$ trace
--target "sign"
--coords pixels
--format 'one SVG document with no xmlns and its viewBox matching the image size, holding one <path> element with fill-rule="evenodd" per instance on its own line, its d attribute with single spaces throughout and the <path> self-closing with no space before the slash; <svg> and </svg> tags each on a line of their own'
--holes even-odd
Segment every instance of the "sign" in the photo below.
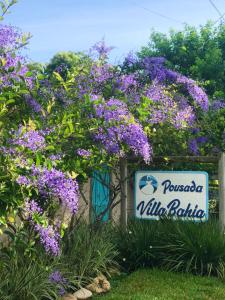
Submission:
<svg viewBox="0 0 225 300">
<path fill-rule="evenodd" d="M 187 219 L 197 221 L 204 221 L 208 219 L 208 175 L 206 172 L 190 171 L 137 171 L 135 175 L 135 213 L 137 218 L 157 220 L 165 216 L 169 216 L 175 218 Z"/>
</svg>

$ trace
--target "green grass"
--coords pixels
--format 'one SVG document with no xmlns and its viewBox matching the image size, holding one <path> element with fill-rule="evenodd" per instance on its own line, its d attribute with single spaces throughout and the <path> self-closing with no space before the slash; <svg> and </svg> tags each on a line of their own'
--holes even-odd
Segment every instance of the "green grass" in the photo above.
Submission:
<svg viewBox="0 0 225 300">
<path fill-rule="evenodd" d="M 108 294 L 93 298 L 97 300 L 162 300 L 221 300 L 225 299 L 225 283 L 218 279 L 214 278 L 195 276 L 188 274 L 174 273 L 162 271 L 155 269 L 151 270 L 145 269 L 143 270 L 139 270 L 129 275 L 120 276 L 112 281 L 112 289 Z"/>
</svg>

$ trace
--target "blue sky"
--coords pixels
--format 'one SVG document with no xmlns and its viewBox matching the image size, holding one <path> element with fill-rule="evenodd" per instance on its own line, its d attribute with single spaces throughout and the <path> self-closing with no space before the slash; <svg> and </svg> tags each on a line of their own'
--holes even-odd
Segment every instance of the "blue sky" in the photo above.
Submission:
<svg viewBox="0 0 225 300">
<path fill-rule="evenodd" d="M 33 35 L 27 53 L 32 60 L 42 62 L 47 62 L 56 52 L 63 51 L 84 51 L 89 49 L 95 42 L 100 40 L 104 37 L 108 45 L 117 47 L 112 52 L 111 61 L 115 62 L 121 60 L 125 54 L 131 50 L 136 51 L 142 46 L 147 44 L 152 27 L 157 31 L 168 32 L 170 28 L 179 29 L 183 28 L 183 23 L 187 23 L 193 25 L 205 24 L 208 19 L 217 20 L 220 16 L 208 0 L 102 0 L 20 0 L 11 10 L 11 14 L 6 17 L 5 22 L 19 27 L 25 32 L 29 32 Z M 214 0 L 215 5 L 219 9 L 221 13 L 225 13 L 225 0 Z M 157 15 L 156 13 L 166 16 L 167 18 Z"/>
</svg>

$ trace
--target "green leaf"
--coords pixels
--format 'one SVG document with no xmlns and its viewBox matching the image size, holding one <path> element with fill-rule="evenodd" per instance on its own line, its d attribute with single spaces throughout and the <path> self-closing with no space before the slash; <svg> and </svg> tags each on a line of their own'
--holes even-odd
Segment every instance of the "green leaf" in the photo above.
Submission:
<svg viewBox="0 0 225 300">
<path fill-rule="evenodd" d="M 15 100 L 13 99 L 10 99 L 9 101 L 8 99 L 6 103 L 7 105 L 15 103 Z"/>
</svg>

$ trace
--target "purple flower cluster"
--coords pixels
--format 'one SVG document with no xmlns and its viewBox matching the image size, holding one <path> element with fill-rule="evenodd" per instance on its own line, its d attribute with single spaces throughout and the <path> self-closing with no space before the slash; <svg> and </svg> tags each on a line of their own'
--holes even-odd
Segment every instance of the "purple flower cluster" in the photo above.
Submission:
<svg viewBox="0 0 225 300">
<path fill-rule="evenodd" d="M 20 32 L 19 34 L 18 29 L 12 26 L 4 25 L 1 24 L 0 27 L 0 48 L 2 49 L 9 50 L 13 49 L 18 46 L 18 41 L 20 37 Z"/>
<path fill-rule="evenodd" d="M 61 297 L 62 296 L 66 293 L 66 291 L 64 287 L 68 282 L 66 278 L 64 277 L 60 271 L 57 270 L 55 271 L 54 272 L 50 274 L 49 279 L 50 282 L 57 285 L 58 287 L 58 293 Z"/>
<path fill-rule="evenodd" d="M 29 95 L 26 95 L 25 98 L 25 100 L 27 103 L 32 109 L 35 113 L 40 113 L 42 110 L 42 106 L 33 98 Z"/>
<path fill-rule="evenodd" d="M 40 132 L 36 130 L 31 130 L 21 134 L 21 130 L 20 130 L 16 133 L 16 137 L 12 140 L 12 143 L 15 145 L 19 145 L 29 149 L 33 151 L 43 150 L 46 146 L 45 139 L 43 132 Z"/>
<path fill-rule="evenodd" d="M 28 200 L 28 198 L 25 202 L 25 206 L 24 209 L 26 217 L 26 219 L 32 221 L 33 215 L 36 214 L 42 214 L 43 212 L 42 208 L 41 208 L 35 200 Z"/>
<path fill-rule="evenodd" d="M 58 231 L 58 228 L 56 228 L 51 225 L 45 226 L 36 222 L 35 216 L 40 216 L 43 214 L 43 210 L 35 200 L 30 200 L 28 199 L 25 201 L 24 212 L 26 220 L 28 220 L 34 228 L 35 230 L 38 234 L 40 238 L 40 242 L 42 243 L 44 247 L 46 252 L 55 256 L 59 255 L 60 251 L 59 241 L 60 239 L 60 235 Z"/>
<path fill-rule="evenodd" d="M 24 175 L 20 175 L 17 179 L 16 181 L 19 185 L 23 185 L 27 186 L 31 184 L 31 180 L 25 176 Z"/>
<path fill-rule="evenodd" d="M 142 62 L 145 72 L 149 76 L 152 81 L 155 80 L 161 82 L 165 81 L 167 79 L 167 75 L 165 65 L 164 67 L 165 59 L 166 58 L 160 57 L 145 57 Z"/>
<path fill-rule="evenodd" d="M 99 60 L 100 59 L 107 59 L 108 57 L 108 55 L 114 47 L 108 46 L 106 44 L 103 38 L 102 40 L 98 42 L 93 46 L 91 50 L 93 50 L 97 52 Z"/>
<path fill-rule="evenodd" d="M 2 146 L 0 146 L 0 150 L 2 154 L 7 155 L 15 155 L 17 152 L 14 148 L 10 147 Z"/>
<path fill-rule="evenodd" d="M 95 113 L 97 118 L 101 118 L 105 121 L 107 122 L 120 121 L 124 120 L 126 118 L 130 119 L 130 113 L 129 113 L 127 105 L 123 102 L 117 99 L 112 98 L 106 102 L 95 105 Z"/>
<path fill-rule="evenodd" d="M 151 85 L 147 86 L 146 90 L 144 94 L 147 97 L 156 102 L 163 101 L 161 100 L 166 98 L 166 102 L 171 102 L 171 100 L 165 93 L 166 87 L 158 82 L 159 81 L 153 81 L 153 83 Z"/>
<path fill-rule="evenodd" d="M 193 125 L 195 118 L 195 114 L 193 108 L 188 103 L 187 99 L 175 95 L 167 90 L 166 87 L 158 82 L 154 81 L 152 85 L 148 86 L 146 90 L 145 95 L 153 101 L 149 108 L 150 112 L 149 122 L 152 124 L 156 124 L 163 123 L 167 122 L 171 124 L 177 129 L 185 128 Z"/>
<path fill-rule="evenodd" d="M 136 156 L 140 155 L 144 160 L 148 164 L 152 156 L 152 148 L 149 143 L 146 134 L 145 134 L 141 125 L 137 123 L 131 123 L 126 126 L 124 132 L 122 128 L 122 132 L 121 141 L 128 145 L 132 151 L 133 151 Z"/>
<path fill-rule="evenodd" d="M 145 57 L 142 62 L 145 71 L 152 81 L 155 81 L 160 83 L 167 82 L 174 82 L 179 85 L 181 85 L 186 88 L 187 91 L 196 103 L 198 105 L 205 111 L 209 110 L 208 109 L 208 98 L 206 94 L 202 88 L 200 88 L 194 80 L 190 79 L 183 75 L 179 74 L 179 73 L 166 68 L 164 64 L 165 64 L 165 58 L 161 57 Z"/>
<path fill-rule="evenodd" d="M 178 111 L 175 115 L 173 119 L 172 117 L 172 123 L 176 129 L 179 129 L 192 126 L 194 123 L 195 119 L 195 115 L 191 106 L 187 106 L 185 109 Z"/>
<path fill-rule="evenodd" d="M 59 239 L 60 241 L 60 235 L 56 229 L 51 225 L 49 225 L 46 227 L 39 225 L 41 224 L 37 224 L 35 225 L 35 229 L 39 234 L 41 243 L 42 243 L 44 247 L 46 252 L 55 256 L 58 256 L 60 252 Z"/>
<path fill-rule="evenodd" d="M 124 66 L 132 67 L 132 66 L 136 64 L 138 60 L 137 59 L 137 58 L 133 52 L 129 52 L 125 58 L 124 61 Z"/>
<path fill-rule="evenodd" d="M 224 101 L 220 100 L 214 100 L 212 103 L 210 108 L 212 109 L 210 110 L 217 111 L 221 109 L 224 109 L 225 107 L 225 101 L 223 100 Z"/>
<path fill-rule="evenodd" d="M 203 89 L 198 86 L 195 81 L 179 74 L 179 76 L 177 76 L 176 83 L 181 84 L 183 84 L 186 88 L 190 95 L 194 100 L 202 109 L 202 110 L 207 111 L 208 109 L 208 98 L 206 94 Z"/>
<path fill-rule="evenodd" d="M 200 153 L 199 146 L 200 146 L 205 143 L 207 143 L 208 139 L 208 138 L 204 136 L 201 136 L 194 138 L 188 141 L 190 142 L 188 143 L 189 151 L 194 155 L 199 155 Z"/>
<path fill-rule="evenodd" d="M 103 119 L 104 128 L 100 127 L 96 133 L 95 132 L 94 138 L 103 145 L 107 152 L 116 154 L 120 156 L 124 155 L 122 144 L 129 148 L 135 155 L 141 155 L 145 161 L 149 163 L 152 153 L 152 149 L 148 142 L 147 137 L 143 130 L 142 126 L 138 123 L 137 123 L 129 112 L 126 104 L 116 99 L 111 99 L 107 102 L 95 105 L 96 117 Z"/>
<path fill-rule="evenodd" d="M 28 71 L 28 67 L 26 66 L 26 62 L 25 58 L 17 53 L 23 44 L 23 37 L 21 33 L 17 28 L 11 26 L 5 25 L 0 25 L 0 46 L 1 50 L 0 57 L 4 63 L 1 68 L 0 85 L 2 87 L 6 87 L 10 86 L 13 87 L 13 80 L 18 82 L 21 81 L 21 76 L 25 78 L 25 81 L 28 87 L 32 87 L 33 82 L 33 78 L 24 76 Z"/>
<path fill-rule="evenodd" d="M 91 69 L 91 75 L 93 79 L 92 80 L 94 84 L 93 83 L 93 88 L 94 86 L 97 91 L 96 85 L 98 88 L 100 83 L 101 84 L 102 84 L 108 80 L 112 78 L 113 78 L 112 67 L 111 65 L 107 64 L 99 65 L 94 63 Z"/>
<path fill-rule="evenodd" d="M 90 94 L 90 99 L 91 101 L 95 101 L 101 98 L 101 96 L 100 95 L 92 94 L 94 93 Z"/>
<path fill-rule="evenodd" d="M 50 282 L 58 284 L 63 284 L 67 283 L 67 281 L 65 277 L 64 277 L 60 271 L 57 270 L 55 271 L 54 272 L 50 274 L 49 279 Z"/>
<path fill-rule="evenodd" d="M 83 157 L 87 157 L 85 158 L 90 157 L 91 153 L 89 150 L 82 149 L 78 149 L 77 152 L 78 155 Z"/>
<path fill-rule="evenodd" d="M 75 214 L 77 212 L 78 208 L 79 189 L 76 180 L 66 176 L 62 171 L 57 170 L 53 167 L 50 171 L 46 168 L 38 168 L 33 166 L 32 170 L 32 174 L 33 178 L 32 183 L 33 186 L 38 188 L 40 194 L 46 197 L 48 195 L 58 199 L 62 204 L 69 208 L 71 212 Z"/>
<path fill-rule="evenodd" d="M 130 91 L 129 90 L 129 89 L 137 85 L 136 75 L 134 74 L 130 74 L 126 75 L 122 75 L 120 79 L 119 85 L 119 89 L 124 92 Z"/>
<path fill-rule="evenodd" d="M 54 155 L 56 154 L 53 154 L 49 156 L 49 159 L 54 162 L 54 161 L 59 160 L 59 162 L 62 158 L 62 155 L 58 154 Z"/>
<path fill-rule="evenodd" d="M 197 141 L 195 140 L 197 139 L 191 139 L 188 144 L 189 150 L 192 154 L 197 155 L 199 154 L 199 150 Z"/>
<path fill-rule="evenodd" d="M 12 81 L 12 79 L 18 82 L 21 81 L 21 76 L 24 77 L 24 75 L 28 72 L 28 68 L 25 64 L 25 59 L 21 56 L 13 54 L 15 53 L 8 52 L 10 53 L 7 53 L 3 56 L 0 55 L 0 59 L 1 58 L 5 60 L 4 68 L 3 66 L 3 71 L 0 77 L 1 81 L 0 86 L 3 87 L 13 86 Z M 28 77 L 24 79 L 27 84 L 29 88 L 32 86 L 32 81 L 33 81 L 32 77 Z M 8 71 L 11 70 L 10 72 Z"/>
</svg>

